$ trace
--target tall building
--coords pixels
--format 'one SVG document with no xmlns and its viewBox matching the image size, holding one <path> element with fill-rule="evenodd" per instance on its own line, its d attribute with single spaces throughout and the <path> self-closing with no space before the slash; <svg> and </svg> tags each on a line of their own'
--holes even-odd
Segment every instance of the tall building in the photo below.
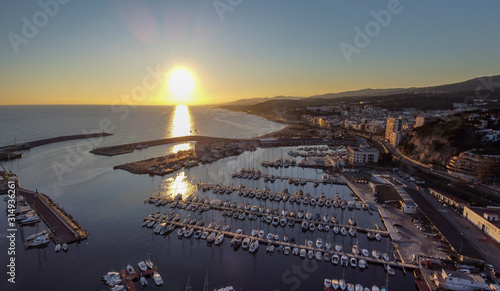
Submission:
<svg viewBox="0 0 500 291">
<path fill-rule="evenodd" d="M 423 126 L 426 122 L 426 118 L 422 116 L 420 116 L 416 117 L 415 129 L 417 127 Z"/>
<path fill-rule="evenodd" d="M 400 143 L 402 140 L 403 136 L 402 131 L 403 127 L 403 123 L 401 118 L 389 118 L 387 119 L 385 136 L 386 139 L 392 146 L 397 147 Z"/>
<path fill-rule="evenodd" d="M 376 148 L 372 148 L 367 146 L 362 146 L 358 147 L 348 147 L 347 152 L 348 159 L 349 163 L 353 165 L 357 165 L 367 163 L 378 163 L 378 160 L 379 152 Z"/>
</svg>

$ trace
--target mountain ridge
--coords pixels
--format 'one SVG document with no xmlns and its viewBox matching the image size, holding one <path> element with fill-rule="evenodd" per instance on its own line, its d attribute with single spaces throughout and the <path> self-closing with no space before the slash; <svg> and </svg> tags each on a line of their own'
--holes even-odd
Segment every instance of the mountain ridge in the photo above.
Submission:
<svg viewBox="0 0 500 291">
<path fill-rule="evenodd" d="M 246 106 L 258 104 L 266 101 L 277 100 L 303 100 L 308 98 L 315 99 L 315 98 L 330 99 L 349 97 L 370 97 L 374 96 L 416 93 L 438 93 L 450 93 L 483 90 L 490 91 L 495 88 L 500 88 L 500 75 L 493 75 L 491 76 L 483 76 L 454 83 L 431 86 L 421 87 L 398 88 L 376 89 L 369 88 L 333 93 L 328 93 L 313 95 L 307 97 L 289 96 L 259 97 L 239 99 L 231 102 L 220 104 L 223 105 L 229 105 Z"/>
</svg>

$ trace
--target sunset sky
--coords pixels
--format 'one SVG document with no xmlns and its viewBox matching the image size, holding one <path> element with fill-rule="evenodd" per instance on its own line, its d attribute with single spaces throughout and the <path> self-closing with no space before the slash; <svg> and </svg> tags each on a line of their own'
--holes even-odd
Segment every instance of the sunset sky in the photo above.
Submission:
<svg viewBox="0 0 500 291">
<path fill-rule="evenodd" d="M 5 0 L 0 2 L 0 54 L 1 70 L 0 105 L 19 104 L 110 104 L 128 102 L 139 105 L 156 104 L 214 104 L 243 98 L 272 97 L 277 95 L 302 96 L 368 88 L 427 86 L 456 82 L 480 76 L 500 74 L 500 16 L 500 2 L 451 0 L 441 1 L 356 1 L 322 0 L 315 1 L 237 0 L 93 1 L 46 0 L 36 1 Z M 169 89 L 168 77 L 177 67 L 191 72 L 195 89 L 186 96 L 175 96 Z M 356 48 L 355 37 L 359 30 L 368 35 Z M 347 58 L 341 47 L 341 43 L 357 50 Z"/>
</svg>

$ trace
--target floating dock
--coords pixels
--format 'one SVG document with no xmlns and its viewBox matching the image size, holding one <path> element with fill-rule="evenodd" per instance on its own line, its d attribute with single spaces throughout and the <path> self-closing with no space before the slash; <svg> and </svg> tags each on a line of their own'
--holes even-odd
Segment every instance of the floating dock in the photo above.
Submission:
<svg viewBox="0 0 500 291">
<path fill-rule="evenodd" d="M 151 277 L 153 273 L 157 271 L 157 270 L 156 266 L 151 269 L 148 268 L 146 271 L 134 272 L 133 274 L 129 274 L 127 270 L 121 270 L 119 273 L 125 286 L 126 290 L 132 291 L 136 291 L 137 289 L 134 283 L 134 282 L 139 280 L 140 277 L 144 277 L 146 278 Z"/>
<path fill-rule="evenodd" d="M 50 229 L 54 235 L 52 236 L 52 240 L 57 244 L 77 242 L 84 240 L 88 237 L 87 233 L 73 220 L 73 218 L 57 205 L 45 194 L 34 192 L 30 190 L 19 188 L 18 191 L 18 195 L 23 196 L 26 200 L 36 211 L 40 217 Z"/>
</svg>

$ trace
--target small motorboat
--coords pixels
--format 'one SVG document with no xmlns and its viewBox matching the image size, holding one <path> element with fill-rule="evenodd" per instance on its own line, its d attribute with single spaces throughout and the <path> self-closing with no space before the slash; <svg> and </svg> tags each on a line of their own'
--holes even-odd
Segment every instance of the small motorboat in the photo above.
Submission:
<svg viewBox="0 0 500 291">
<path fill-rule="evenodd" d="M 150 259 L 147 259 L 145 262 L 146 266 L 150 269 L 151 269 L 155 266 L 154 265 Z"/>
<path fill-rule="evenodd" d="M 365 269 L 366 267 L 366 261 L 363 259 L 361 259 L 358 261 L 358 265 L 360 269 Z"/>
<path fill-rule="evenodd" d="M 61 249 L 61 244 L 56 244 L 55 247 L 55 252 L 60 252 L 62 248 Z"/>
<path fill-rule="evenodd" d="M 153 279 L 156 285 L 159 286 L 163 285 L 163 281 L 159 273 L 158 272 L 154 272 L 153 275 Z"/>
<path fill-rule="evenodd" d="M 335 255 L 332 255 L 331 259 L 331 263 L 335 265 L 337 265 L 338 264 L 340 259 L 338 255 L 337 254 L 333 254 Z"/>
<path fill-rule="evenodd" d="M 139 269 L 142 271 L 146 271 L 147 269 L 147 267 L 144 261 L 140 261 L 138 264 Z"/>
<path fill-rule="evenodd" d="M 135 271 L 133 267 L 129 264 L 130 265 L 127 265 L 126 269 L 129 274 L 131 275 L 135 273 Z"/>
<path fill-rule="evenodd" d="M 147 280 L 146 278 L 141 276 L 139 281 L 142 287 L 146 287 L 147 285 Z"/>
</svg>

